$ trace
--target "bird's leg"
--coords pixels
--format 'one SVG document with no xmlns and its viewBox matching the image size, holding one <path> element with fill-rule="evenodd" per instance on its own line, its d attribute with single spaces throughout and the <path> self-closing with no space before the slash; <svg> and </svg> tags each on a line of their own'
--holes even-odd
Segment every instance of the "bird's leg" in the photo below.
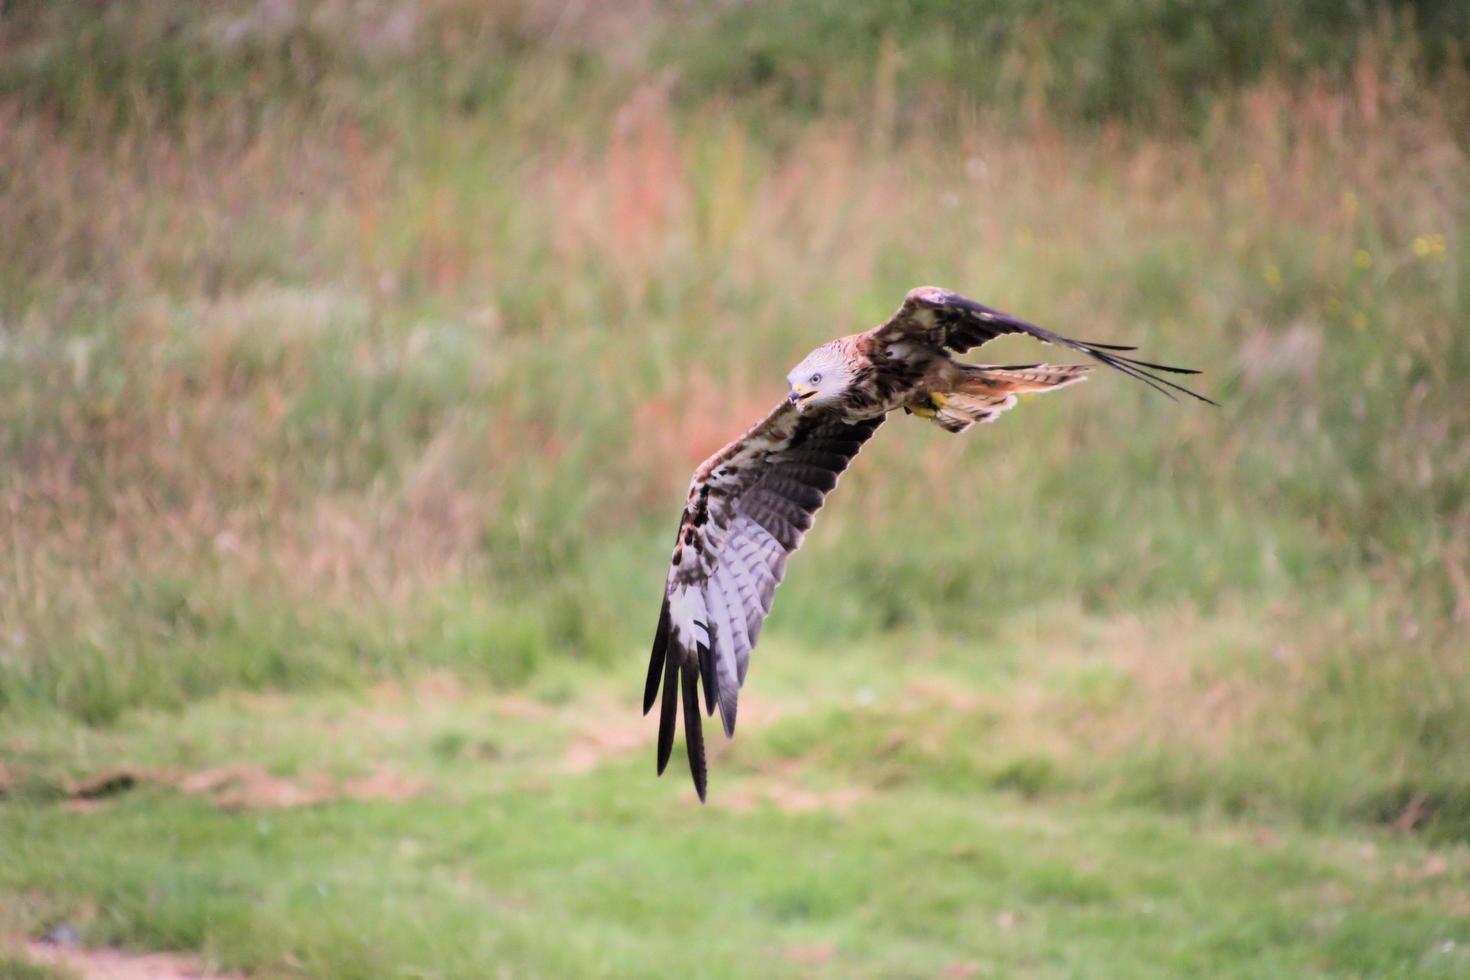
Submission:
<svg viewBox="0 0 1470 980">
<path fill-rule="evenodd" d="M 937 392 L 931 392 L 926 396 L 904 406 L 906 410 L 922 418 L 931 419 L 935 417 L 938 411 L 944 408 L 948 402 L 947 396 Z"/>
</svg>

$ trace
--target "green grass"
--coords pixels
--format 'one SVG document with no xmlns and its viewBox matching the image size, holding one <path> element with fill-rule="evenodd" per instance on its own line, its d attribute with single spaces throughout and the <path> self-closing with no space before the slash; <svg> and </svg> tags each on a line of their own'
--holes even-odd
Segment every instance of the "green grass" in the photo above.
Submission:
<svg viewBox="0 0 1470 980">
<path fill-rule="evenodd" d="M 680 69 L 684 85 L 700 97 L 716 92 L 766 99 L 782 106 L 830 112 L 883 91 L 888 114 L 921 115 L 948 107 L 947 97 L 990 108 L 1093 122 L 1121 118 L 1154 126 L 1204 127 L 1219 94 L 1268 75 L 1345 77 L 1373 32 L 1414 38 L 1438 65 L 1464 58 L 1452 40 L 1470 34 L 1470 12 L 1456 3 L 1264 1 L 1037 3 L 1032 0 L 925 0 L 921 2 L 820 0 L 796 5 L 771 2 L 705 6 L 693 27 L 665 40 L 664 61 Z"/>
<path fill-rule="evenodd" d="M 32 961 L 22 956 L 0 953 L 0 975 L 10 980 L 74 980 L 75 974 L 58 970 Z"/>
<path fill-rule="evenodd" d="M 1002 720 L 964 752 L 943 742 L 946 728 L 984 726 L 985 712 L 956 706 L 913 713 L 897 731 L 954 757 L 904 752 L 890 779 L 873 777 L 869 730 L 916 697 L 1013 697 L 1021 680 L 966 688 L 932 658 L 910 659 L 907 672 L 877 671 L 895 651 L 861 651 L 856 666 L 813 651 L 830 684 L 796 694 L 801 651 L 778 646 L 755 691 L 762 710 L 718 759 L 710 805 L 698 806 L 679 767 L 660 783 L 651 774 L 651 720 L 635 725 L 636 705 L 585 672 L 572 678 L 583 693 L 569 702 L 535 704 L 434 683 L 378 689 L 372 696 L 229 697 L 200 703 L 177 716 L 137 713 L 104 735 L 54 722 L 6 725 L 5 744 L 47 778 L 128 763 L 138 771 L 205 770 L 235 758 L 244 744 L 257 765 L 302 782 L 324 772 L 341 781 L 384 767 L 426 779 L 425 794 L 414 799 L 225 812 L 203 799 L 147 785 L 86 813 L 70 812 L 37 787 L 0 810 L 4 841 L 26 841 L 0 864 L 0 919 L 13 931 L 35 931 L 61 921 L 80 925 L 87 943 L 201 951 L 207 962 L 264 976 L 479 976 L 498 969 L 517 975 L 932 975 L 948 970 L 1059 976 L 1455 975 L 1466 968 L 1470 863 L 1463 848 L 1438 849 L 1377 830 L 1309 832 L 1289 820 L 1248 820 L 1099 801 L 1081 770 L 1038 782 L 1013 762 L 984 777 L 986 743 L 1026 740 Z M 613 730 L 646 736 L 606 742 L 594 768 L 567 767 L 568 749 Z M 903 678 L 946 671 L 946 683 L 915 687 Z M 834 714 L 857 711 L 871 724 L 833 724 Z M 865 695 L 855 686 L 871 670 L 877 687 Z"/>
</svg>

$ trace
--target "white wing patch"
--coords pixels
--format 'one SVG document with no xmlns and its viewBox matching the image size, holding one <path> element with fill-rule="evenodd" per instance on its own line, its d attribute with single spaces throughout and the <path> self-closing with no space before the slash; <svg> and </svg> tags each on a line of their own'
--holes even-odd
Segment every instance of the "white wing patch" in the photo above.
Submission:
<svg viewBox="0 0 1470 980">
<path fill-rule="evenodd" d="M 669 596 L 671 625 L 675 636 L 682 646 L 693 649 L 709 645 L 709 615 L 703 591 L 692 585 L 682 584 L 674 587 Z"/>
<path fill-rule="evenodd" d="M 784 401 L 754 428 L 707 460 L 694 475 L 674 548 L 645 691 L 645 712 L 651 710 L 662 688 L 658 770 L 665 769 L 672 746 L 677 700 L 682 692 L 691 771 L 702 799 L 705 791 L 705 767 L 697 690 L 702 681 L 707 712 L 718 709 L 727 737 L 734 734 L 739 696 L 757 640 L 792 551 L 796 550 L 839 475 L 879 425 L 881 418 L 849 423 L 832 414 L 802 415 Z"/>
</svg>

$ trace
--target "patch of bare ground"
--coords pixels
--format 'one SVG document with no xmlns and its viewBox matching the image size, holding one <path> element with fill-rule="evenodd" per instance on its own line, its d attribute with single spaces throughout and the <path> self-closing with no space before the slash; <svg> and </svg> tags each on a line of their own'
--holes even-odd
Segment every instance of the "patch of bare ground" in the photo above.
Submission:
<svg viewBox="0 0 1470 980">
<path fill-rule="evenodd" d="M 790 961 L 810 967 L 818 967 L 828 964 L 835 957 L 837 950 L 835 944 L 828 942 L 797 944 L 785 947 L 782 951 L 784 957 Z"/>
<path fill-rule="evenodd" d="M 340 780 L 323 774 L 310 774 L 295 780 L 277 776 L 256 765 L 241 762 L 192 772 L 174 772 L 163 770 L 111 770 L 69 783 L 65 788 L 68 809 L 84 813 L 98 809 L 108 801 L 143 784 L 164 786 L 182 793 L 207 797 L 217 806 L 226 810 L 282 809 L 323 804 L 341 800 L 364 801 L 399 801 L 415 798 L 427 789 L 427 781 L 380 767 L 368 775 Z"/>
<path fill-rule="evenodd" d="M 175 953 L 144 953 L 115 948 L 88 948 L 32 941 L 23 945 L 25 956 L 41 964 L 67 971 L 85 980 L 243 980 L 242 974 L 209 972 L 196 958 Z"/>
<path fill-rule="evenodd" d="M 396 706 L 408 702 L 431 703 L 458 703 L 465 699 L 464 685 L 461 679 L 450 671 L 438 670 L 420 674 L 410 682 L 396 680 L 379 682 L 370 690 L 370 700 L 373 704 L 383 706 Z"/>
<path fill-rule="evenodd" d="M 569 739 L 560 764 L 561 771 L 573 774 L 588 772 L 609 760 L 642 751 L 653 753 L 656 742 L 657 722 L 656 711 L 645 717 L 635 710 L 629 710 L 625 704 L 608 700 L 578 705 L 576 710 L 591 720 L 574 731 Z M 781 716 L 782 710 L 770 700 L 747 694 L 741 697 L 739 719 L 742 726 L 768 726 Z M 734 743 L 724 738 L 717 716 L 705 721 L 707 751 L 712 765 L 718 763 L 720 757 L 734 748 Z"/>
<path fill-rule="evenodd" d="M 761 806 L 769 806 L 786 813 L 834 812 L 842 814 L 872 794 L 869 788 L 857 786 L 842 786 L 819 789 L 803 784 L 797 763 L 784 763 L 717 794 L 711 794 L 710 804 L 738 813 L 749 812 Z"/>
<path fill-rule="evenodd" d="M 612 722 L 608 721 L 587 727 L 575 733 L 569 741 L 561 761 L 561 771 L 573 774 L 588 772 L 596 768 L 608 759 L 632 753 L 650 743 L 650 736 L 642 725 L 633 720 Z"/>
<path fill-rule="evenodd" d="M 523 694 L 515 694 L 498 698 L 495 703 L 495 710 L 498 715 L 509 719 L 536 721 L 550 717 L 553 713 L 553 709 L 544 703 Z"/>
<path fill-rule="evenodd" d="M 558 768 L 565 774 L 586 773 L 611 760 L 645 752 L 652 756 L 656 742 L 657 718 L 628 710 L 625 704 L 609 700 L 579 705 L 577 711 L 591 719 L 571 734 Z M 845 812 L 870 795 L 870 789 L 852 786 L 818 789 L 804 785 L 797 763 L 780 763 L 710 794 L 710 804 L 741 814 L 768 805 L 787 813 Z M 768 699 L 745 694 L 740 701 L 740 726 L 769 727 L 786 712 L 781 706 Z M 707 745 L 711 766 L 718 771 L 721 756 L 738 750 L 738 742 L 725 739 L 717 718 L 706 720 Z"/>
</svg>

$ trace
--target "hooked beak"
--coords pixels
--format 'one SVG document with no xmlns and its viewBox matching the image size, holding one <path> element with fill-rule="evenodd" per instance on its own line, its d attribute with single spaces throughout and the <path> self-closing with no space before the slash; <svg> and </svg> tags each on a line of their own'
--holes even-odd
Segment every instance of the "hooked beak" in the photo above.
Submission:
<svg viewBox="0 0 1470 980">
<path fill-rule="evenodd" d="M 802 402 L 816 394 L 816 390 L 802 384 L 798 383 L 791 385 L 791 390 L 788 397 L 791 404 L 796 405 Z"/>
</svg>

